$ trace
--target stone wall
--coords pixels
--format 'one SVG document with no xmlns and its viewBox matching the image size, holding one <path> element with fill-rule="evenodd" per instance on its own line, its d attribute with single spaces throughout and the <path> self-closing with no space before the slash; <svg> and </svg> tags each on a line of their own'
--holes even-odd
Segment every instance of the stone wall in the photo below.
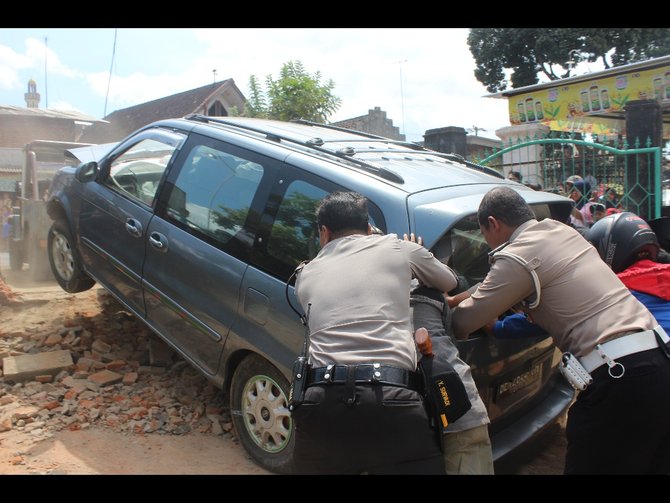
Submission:
<svg viewBox="0 0 670 503">
<path fill-rule="evenodd" d="M 363 132 L 401 141 L 405 141 L 405 135 L 400 133 L 398 127 L 393 126 L 393 121 L 386 116 L 386 112 L 381 110 L 379 106 L 372 109 L 370 109 L 367 115 L 352 118 L 332 123 L 332 125 L 344 128 Z"/>
</svg>

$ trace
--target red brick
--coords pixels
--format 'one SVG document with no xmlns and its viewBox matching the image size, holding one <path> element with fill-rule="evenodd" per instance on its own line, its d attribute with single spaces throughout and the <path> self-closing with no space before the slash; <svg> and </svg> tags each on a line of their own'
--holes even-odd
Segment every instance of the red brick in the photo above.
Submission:
<svg viewBox="0 0 670 503">
<path fill-rule="evenodd" d="M 123 360 L 114 360 L 106 364 L 106 368 L 109 370 L 117 370 L 126 366 L 128 364 Z"/>
<path fill-rule="evenodd" d="M 138 378 L 138 374 L 135 372 L 131 372 L 129 373 L 128 373 L 123 376 L 122 383 L 125 385 L 131 385 L 135 383 L 136 382 Z"/>
<path fill-rule="evenodd" d="M 96 383 L 103 386 L 114 384 L 121 381 L 123 377 L 121 374 L 116 373 L 109 370 L 103 370 L 89 376 L 89 381 Z"/>
<path fill-rule="evenodd" d="M 76 398 L 79 393 L 76 389 L 70 389 L 64 393 L 64 398 L 68 400 L 72 400 L 72 399 Z"/>
<path fill-rule="evenodd" d="M 44 345 L 49 346 L 54 346 L 61 343 L 62 341 L 62 337 L 58 334 L 52 334 L 48 336 L 44 342 Z"/>
</svg>

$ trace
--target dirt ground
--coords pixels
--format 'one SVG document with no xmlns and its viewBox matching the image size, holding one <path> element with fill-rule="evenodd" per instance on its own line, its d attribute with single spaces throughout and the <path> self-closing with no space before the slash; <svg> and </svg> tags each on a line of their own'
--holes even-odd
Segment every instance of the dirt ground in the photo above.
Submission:
<svg viewBox="0 0 670 503">
<path fill-rule="evenodd" d="M 172 353 L 167 361 L 153 361 L 147 348 L 160 342 L 100 287 L 74 295 L 62 291 L 55 282 L 29 283 L 26 273 L 1 270 L 9 290 L 0 292 L 0 358 L 68 348 L 76 358 L 75 367 L 43 382 L 13 383 L 0 378 L 0 474 L 213 474 L 242 475 L 270 474 L 252 461 L 234 436 L 228 410 L 223 407 L 220 392 Z M 565 446 L 563 422 L 552 426 L 531 453 L 500 473 L 549 475 L 562 473 Z M 123 381 L 94 387 L 89 379 L 96 371 L 117 372 Z"/>
</svg>

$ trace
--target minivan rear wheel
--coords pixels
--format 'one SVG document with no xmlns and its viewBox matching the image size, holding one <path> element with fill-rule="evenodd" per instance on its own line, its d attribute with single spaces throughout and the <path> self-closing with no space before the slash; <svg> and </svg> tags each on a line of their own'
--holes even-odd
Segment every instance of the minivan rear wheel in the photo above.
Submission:
<svg viewBox="0 0 670 503">
<path fill-rule="evenodd" d="M 76 293 L 90 289 L 96 282 L 83 272 L 78 254 L 73 246 L 73 239 L 67 223 L 57 219 L 52 225 L 49 231 L 48 238 L 48 248 L 49 262 L 54 276 L 62 289 L 70 293 Z"/>
<path fill-rule="evenodd" d="M 278 369 L 258 355 L 252 354 L 242 360 L 234 373 L 231 385 L 231 403 L 233 424 L 238 438 L 252 458 L 263 467 L 273 472 L 286 474 L 291 472 L 294 443 L 294 429 L 288 408 L 288 392 L 289 384 Z"/>
</svg>

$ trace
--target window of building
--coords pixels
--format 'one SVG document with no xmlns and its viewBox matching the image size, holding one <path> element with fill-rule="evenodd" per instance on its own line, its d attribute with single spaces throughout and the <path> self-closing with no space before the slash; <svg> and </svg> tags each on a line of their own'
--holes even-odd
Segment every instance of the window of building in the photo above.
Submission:
<svg viewBox="0 0 670 503">
<path fill-rule="evenodd" d="M 207 114 L 210 116 L 228 116 L 228 114 L 226 110 L 220 101 L 215 101 L 209 108 Z"/>
</svg>

